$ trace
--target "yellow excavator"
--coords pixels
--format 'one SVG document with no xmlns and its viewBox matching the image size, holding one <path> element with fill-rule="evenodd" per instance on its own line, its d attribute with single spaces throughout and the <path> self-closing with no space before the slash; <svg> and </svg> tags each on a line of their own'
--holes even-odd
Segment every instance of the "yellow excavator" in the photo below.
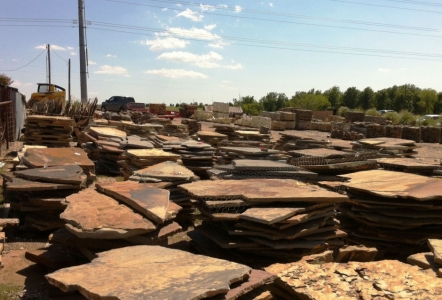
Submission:
<svg viewBox="0 0 442 300">
<path fill-rule="evenodd" d="M 33 93 L 27 103 L 27 107 L 32 108 L 35 103 L 42 102 L 48 100 L 54 100 L 55 102 L 60 103 L 64 105 L 66 101 L 66 93 L 65 89 L 57 85 L 46 83 L 38 83 L 38 88 L 36 93 Z"/>
</svg>

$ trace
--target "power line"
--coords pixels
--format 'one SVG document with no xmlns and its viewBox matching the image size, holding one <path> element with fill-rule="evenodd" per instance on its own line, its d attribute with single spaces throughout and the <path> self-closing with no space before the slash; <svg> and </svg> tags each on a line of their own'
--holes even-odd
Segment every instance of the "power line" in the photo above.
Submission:
<svg viewBox="0 0 442 300">
<path fill-rule="evenodd" d="M 338 2 L 355 4 L 369 6 L 379 7 L 397 9 L 411 11 L 423 12 L 427 13 L 431 13 L 442 14 L 442 11 L 435 11 L 419 9 L 408 8 L 393 6 L 383 5 L 375 4 L 363 3 L 354 1 L 344 0 L 329 0 L 331 1 Z"/>
<path fill-rule="evenodd" d="M 427 6 L 431 6 L 442 7 L 442 4 L 438 3 L 428 2 L 421 1 L 407 0 L 384 0 L 386 1 L 402 3 L 413 4 Z"/>
<path fill-rule="evenodd" d="M 303 51 L 325 53 L 343 54 L 352 55 L 365 56 L 378 57 L 401 58 L 420 60 L 433 61 L 442 61 L 438 59 L 425 58 L 425 54 L 429 56 L 427 57 L 442 58 L 442 55 L 435 54 L 431 54 L 417 53 L 413 55 L 423 56 L 421 57 L 417 57 L 397 56 L 389 55 L 371 54 L 357 53 L 337 51 L 331 51 L 308 49 L 293 48 L 283 47 L 269 46 L 259 45 L 255 45 L 240 43 L 235 43 L 231 45 L 247 46 L 252 47 L 263 48 L 284 50 Z M 89 29 L 117 32 L 124 33 L 136 34 L 145 35 L 150 35 L 154 36 L 153 34 L 139 33 L 127 31 L 101 28 L 89 27 Z M 196 41 L 201 42 L 207 42 L 207 41 L 195 38 L 185 38 L 183 39 Z M 400 52 L 396 54 L 403 55 L 412 55 L 412 53 Z M 309 46 L 308 44 L 300 45 L 295 46 L 313 47 L 314 45 Z M 342 49 L 340 50 L 354 51 L 358 51 L 355 49 L 352 50 L 351 48 L 349 49 Z M 268 42 L 262 42 L 268 45 Z M 387 49 L 383 51 L 387 53 Z M 391 51 L 389 52 L 393 53 L 396 51 Z M 327 47 L 333 47 L 332 45 Z M 376 51 L 375 49 L 371 51 Z M 322 46 L 325 48 L 326 46 Z M 382 49 L 380 52 L 382 53 Z"/>
<path fill-rule="evenodd" d="M 33 62 L 40 56 L 45 52 L 46 52 L 46 49 L 44 49 L 40 54 L 28 63 L 21 67 L 15 69 L 5 70 L 0 70 L 1 71 L 14 71 L 19 70 L 29 65 Z"/>
</svg>

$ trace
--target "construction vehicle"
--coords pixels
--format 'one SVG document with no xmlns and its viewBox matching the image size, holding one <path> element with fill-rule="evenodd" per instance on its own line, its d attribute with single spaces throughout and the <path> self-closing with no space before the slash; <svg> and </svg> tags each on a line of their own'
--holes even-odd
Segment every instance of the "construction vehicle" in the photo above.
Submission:
<svg viewBox="0 0 442 300">
<path fill-rule="evenodd" d="M 37 103 L 49 100 L 53 100 L 58 103 L 60 103 L 64 105 L 66 101 L 66 93 L 65 89 L 57 85 L 46 83 L 38 83 L 38 88 L 36 93 L 33 93 L 27 103 L 27 108 L 32 108 L 35 103 Z"/>
</svg>

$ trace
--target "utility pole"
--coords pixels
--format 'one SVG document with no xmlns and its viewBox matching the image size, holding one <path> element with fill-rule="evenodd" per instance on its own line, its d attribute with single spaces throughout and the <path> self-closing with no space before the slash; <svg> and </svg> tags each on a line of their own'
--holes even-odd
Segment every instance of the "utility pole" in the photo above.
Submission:
<svg viewBox="0 0 442 300">
<path fill-rule="evenodd" d="M 70 103 L 71 99 L 71 61 L 69 58 L 68 63 L 68 100 Z"/>
<path fill-rule="evenodd" d="M 86 58 L 85 37 L 84 14 L 84 0 L 78 0 L 78 4 L 79 26 L 79 41 L 80 73 L 81 95 L 81 102 L 83 103 L 88 101 L 87 85 L 86 62 Z"/>
<path fill-rule="evenodd" d="M 49 85 L 51 85 L 51 67 L 50 52 L 50 44 L 47 45 L 48 57 L 48 77 Z"/>
</svg>

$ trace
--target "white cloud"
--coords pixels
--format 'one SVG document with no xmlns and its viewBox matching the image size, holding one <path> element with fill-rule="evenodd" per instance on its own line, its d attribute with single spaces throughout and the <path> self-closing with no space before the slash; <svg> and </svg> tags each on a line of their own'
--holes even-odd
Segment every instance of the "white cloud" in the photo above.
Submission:
<svg viewBox="0 0 442 300">
<path fill-rule="evenodd" d="M 50 48 L 54 50 L 64 51 L 68 50 L 66 48 L 56 45 L 50 45 Z M 47 45 L 45 44 L 37 46 L 36 45 L 35 49 L 47 49 Z"/>
<path fill-rule="evenodd" d="M 167 8 L 163 8 L 162 11 L 167 11 L 169 9 Z"/>
<path fill-rule="evenodd" d="M 116 55 L 107 54 L 106 57 L 111 58 L 116 58 Z"/>
<path fill-rule="evenodd" d="M 225 4 L 219 4 L 221 5 L 217 5 L 217 7 L 222 8 L 227 8 L 229 7 Z"/>
<path fill-rule="evenodd" d="M 127 69 L 124 68 L 119 66 L 113 66 L 105 65 L 100 67 L 99 71 L 95 71 L 94 73 L 99 74 L 113 74 L 122 75 L 127 74 Z"/>
<path fill-rule="evenodd" d="M 218 68 L 221 66 L 216 62 L 222 60 L 222 56 L 217 53 L 212 51 L 207 54 L 199 55 L 188 52 L 176 51 L 170 52 L 163 53 L 156 58 L 163 60 L 170 61 L 187 63 L 191 63 L 201 68 Z"/>
<path fill-rule="evenodd" d="M 204 79 L 209 77 L 208 76 L 202 73 L 180 69 L 166 69 L 162 69 L 150 70 L 143 72 L 147 74 L 158 75 L 169 78 L 175 78 L 173 79 L 180 78 L 200 78 Z"/>
<path fill-rule="evenodd" d="M 269 4 L 270 7 L 274 7 L 274 5 L 271 1 Z"/>
<path fill-rule="evenodd" d="M 195 11 L 193 11 L 187 8 L 186 10 L 181 12 L 178 15 L 177 13 L 177 17 L 181 17 L 180 16 L 190 19 L 195 22 L 203 21 L 201 20 L 205 17 L 203 15 Z"/>
<path fill-rule="evenodd" d="M 222 49 L 225 47 L 223 46 L 229 45 L 229 43 L 221 41 L 217 41 L 214 43 L 209 43 L 208 46 L 212 48 L 218 49 Z"/>
<path fill-rule="evenodd" d="M 12 61 L 17 62 L 20 60 L 18 59 L 13 58 Z"/>
<path fill-rule="evenodd" d="M 203 11 L 215 11 L 215 7 L 211 5 L 200 4 L 200 9 Z"/>
<path fill-rule="evenodd" d="M 70 55 L 74 56 L 78 55 L 74 52 L 70 52 Z"/>
<path fill-rule="evenodd" d="M 391 69 L 385 68 L 378 68 L 377 71 L 381 73 L 388 73 L 390 70 Z"/>
<path fill-rule="evenodd" d="M 204 28 L 205 30 L 210 31 L 214 29 L 215 27 L 216 29 L 216 24 L 212 24 L 210 25 L 205 25 Z"/>
<path fill-rule="evenodd" d="M 237 5 L 236 4 L 234 11 L 235 9 L 236 14 L 237 13 L 241 12 L 243 8 L 241 6 Z"/>
<path fill-rule="evenodd" d="M 168 38 L 161 39 L 157 38 L 156 40 L 151 40 L 141 41 L 141 44 L 144 45 L 151 46 L 148 48 L 152 51 L 161 51 L 167 49 L 180 49 L 185 48 L 188 43 L 189 45 L 189 42 L 177 38 L 171 37 L 166 37 Z"/>
<path fill-rule="evenodd" d="M 233 70 L 243 69 L 242 65 L 238 63 L 234 65 L 227 65 L 223 66 L 223 68 Z"/>
<path fill-rule="evenodd" d="M 88 65 L 96 65 L 96 62 L 89 60 L 88 63 Z"/>
<path fill-rule="evenodd" d="M 74 50 L 74 48 L 72 47 L 67 47 L 68 50 Z"/>
<path fill-rule="evenodd" d="M 14 81 L 12 85 L 12 86 L 16 87 L 20 87 L 33 86 L 36 84 L 34 83 L 23 83 L 19 81 L 15 80 Z"/>
<path fill-rule="evenodd" d="M 169 28 L 168 31 L 173 34 L 176 35 L 186 37 L 190 37 L 203 40 L 217 40 L 221 39 L 221 37 L 206 30 L 193 27 L 193 28 L 189 29 L 177 28 Z"/>
<path fill-rule="evenodd" d="M 182 7 L 182 4 L 177 3 L 176 6 L 181 7 Z"/>
<path fill-rule="evenodd" d="M 231 83 L 231 81 L 227 80 L 222 80 L 222 83 Z"/>
</svg>

